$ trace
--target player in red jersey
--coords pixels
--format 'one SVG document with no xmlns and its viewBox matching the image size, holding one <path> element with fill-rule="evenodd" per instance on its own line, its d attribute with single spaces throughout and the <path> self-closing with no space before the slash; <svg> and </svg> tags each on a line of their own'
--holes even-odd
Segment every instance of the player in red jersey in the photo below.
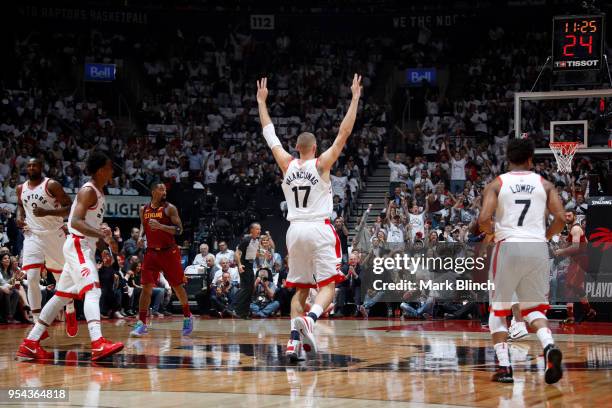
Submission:
<svg viewBox="0 0 612 408">
<path fill-rule="evenodd" d="M 141 283 L 143 287 L 139 304 L 139 320 L 130 335 L 138 337 L 148 334 L 146 322 L 153 287 L 159 280 L 160 272 L 163 272 L 166 279 L 176 294 L 182 306 L 184 317 L 182 334 L 186 336 L 192 333 L 193 327 L 193 317 L 190 311 L 186 292 L 184 288 L 185 276 L 182 267 L 180 250 L 176 243 L 175 236 L 182 234 L 182 224 L 176 207 L 166 201 L 167 194 L 165 184 L 157 183 L 152 186 L 151 193 L 151 202 L 140 209 L 141 229 L 141 237 L 144 232 L 147 241 L 142 270 L 142 279 Z"/>
<path fill-rule="evenodd" d="M 585 274 L 588 267 L 588 257 L 586 251 L 586 245 L 587 241 L 586 236 L 580 224 L 576 220 L 576 214 L 572 211 L 568 211 L 565 215 L 566 222 L 569 227 L 569 233 L 567 239 L 568 245 L 566 248 L 555 250 L 555 257 L 570 257 L 570 263 L 567 269 L 566 279 L 565 284 L 570 296 L 579 299 L 579 304 L 582 309 L 582 316 L 585 318 L 595 318 L 596 312 L 590 305 L 585 292 Z M 565 323 L 574 323 L 574 302 L 567 302 L 567 312 L 568 316 Z"/>
</svg>

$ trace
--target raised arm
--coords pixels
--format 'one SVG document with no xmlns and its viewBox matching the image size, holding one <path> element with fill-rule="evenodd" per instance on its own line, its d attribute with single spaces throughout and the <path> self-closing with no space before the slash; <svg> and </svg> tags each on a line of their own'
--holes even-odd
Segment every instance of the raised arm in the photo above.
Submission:
<svg viewBox="0 0 612 408">
<path fill-rule="evenodd" d="M 257 81 L 257 100 L 260 119 L 264 137 L 268 145 L 271 150 L 276 161 L 283 173 L 285 173 L 290 162 L 293 158 L 283 147 L 275 132 L 274 126 L 269 115 L 266 103 L 266 100 L 268 95 L 267 82 L 267 78 L 263 77 L 261 80 Z"/>
<path fill-rule="evenodd" d="M 359 100 L 361 93 L 361 77 L 355 73 L 351 87 L 352 95 L 352 99 L 348 110 L 343 120 L 340 125 L 337 137 L 331 147 L 321 154 L 318 161 L 318 169 L 321 174 L 328 173 L 339 157 L 352 131 L 355 122 Z"/>
</svg>

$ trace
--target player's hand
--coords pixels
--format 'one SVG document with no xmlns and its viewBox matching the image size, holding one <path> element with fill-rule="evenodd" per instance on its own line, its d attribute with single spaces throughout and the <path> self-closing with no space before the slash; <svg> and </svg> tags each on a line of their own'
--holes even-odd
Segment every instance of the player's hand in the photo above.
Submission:
<svg viewBox="0 0 612 408">
<path fill-rule="evenodd" d="M 351 87 L 352 96 L 354 100 L 358 100 L 360 98 L 362 89 L 361 84 L 362 77 L 359 75 L 355 73 L 353 79 L 353 81 Z"/>
<path fill-rule="evenodd" d="M 258 103 L 261 104 L 265 103 L 268 95 L 267 82 L 267 78 L 265 77 L 258 81 L 257 82 L 257 96 L 256 98 Z"/>
<path fill-rule="evenodd" d="M 48 210 L 45 209 L 40 207 L 37 207 L 33 209 L 33 214 L 37 217 L 44 217 L 48 215 Z"/>
<path fill-rule="evenodd" d="M 149 222 L 149 227 L 153 230 L 158 230 L 161 224 L 156 220 L 155 219 L 151 219 Z"/>
</svg>

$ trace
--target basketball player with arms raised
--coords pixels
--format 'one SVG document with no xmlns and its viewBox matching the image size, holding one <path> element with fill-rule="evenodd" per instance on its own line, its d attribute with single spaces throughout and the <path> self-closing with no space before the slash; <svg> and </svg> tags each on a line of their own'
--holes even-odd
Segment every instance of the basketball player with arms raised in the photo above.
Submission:
<svg viewBox="0 0 612 408">
<path fill-rule="evenodd" d="M 45 267 L 48 272 L 52 272 L 57 284 L 64 265 L 63 245 L 66 239 L 66 234 L 64 230 L 64 217 L 69 214 L 72 201 L 59 182 L 42 176 L 43 164 L 40 159 L 32 158 L 27 162 L 27 170 L 28 180 L 17 187 L 18 204 L 17 211 L 17 224 L 24 231 L 24 242 L 22 260 L 22 269 L 27 272 L 28 290 L 28 300 L 36 323 L 40 313 L 42 297 L 40 289 L 41 270 Z M 66 321 L 66 332 L 71 337 L 77 336 L 78 327 L 73 300 L 67 304 Z M 44 332 L 43 339 L 48 338 L 48 333 Z"/>
<path fill-rule="evenodd" d="M 122 350 L 124 345 L 120 342 L 114 343 L 101 336 L 100 309 L 101 288 L 95 258 L 96 247 L 106 244 L 114 253 L 118 253 L 118 245 L 114 240 L 110 228 L 102 226 L 105 209 L 105 197 L 102 188 L 112 179 L 113 171 L 112 162 L 105 154 L 98 152 L 90 152 L 86 162 L 86 167 L 91 179 L 81 187 L 72 205 L 68 219 L 69 235 L 64 244 L 63 251 L 65 260 L 64 271 L 61 275 L 56 287 L 56 292 L 41 311 L 38 321 L 27 337 L 21 344 L 17 353 L 17 358 L 25 360 L 38 360 L 53 359 L 53 354 L 44 350 L 38 342 L 59 311 L 73 299 L 84 299 L 84 313 L 87 320 L 92 349 L 91 360 L 96 361 L 102 359 Z"/>
<path fill-rule="evenodd" d="M 499 364 L 492 380 L 504 383 L 513 383 L 507 340 L 508 334 L 506 318 L 511 313 L 512 299 L 515 292 L 522 313 L 527 323 L 534 328 L 544 350 L 545 366 L 545 381 L 549 384 L 555 383 L 562 378 L 561 362 L 563 353 L 555 346 L 545 313 L 549 307 L 548 300 L 550 263 L 547 241 L 564 228 L 564 209 L 554 185 L 530 170 L 533 166 L 534 145 L 530 139 L 514 139 L 508 144 L 507 153 L 509 172 L 501 175 L 487 185 L 484 192 L 483 207 L 479 217 L 480 229 L 487 234 L 494 235 L 495 245 L 492 256 L 491 270 L 494 289 L 491 293 L 491 311 L 489 319 L 489 326 Z M 555 217 L 552 223 L 546 230 L 546 210 Z"/>
<path fill-rule="evenodd" d="M 186 336 L 192 333 L 193 327 L 193 317 L 190 311 L 187 294 L 184 288 L 185 278 L 181 260 L 181 252 L 174 237 L 182 234 L 182 224 L 177 208 L 166 200 L 167 195 L 166 186 L 162 183 L 154 183 L 151 189 L 151 202 L 140 208 L 141 229 L 141 239 L 144 232 L 147 242 L 142 269 L 142 290 L 139 303 L 139 319 L 130 335 L 137 337 L 145 336 L 149 331 L 146 324 L 153 287 L 158 283 L 161 271 L 181 303 L 184 316 L 182 334 Z"/>
<path fill-rule="evenodd" d="M 349 108 L 339 128 L 338 134 L 332 146 L 317 158 L 317 141 L 312 133 L 305 132 L 298 135 L 296 149 L 301 157 L 295 160 L 282 146 L 276 134 L 266 106 L 266 100 L 268 93 L 266 77 L 257 82 L 257 103 L 264 137 L 272 153 L 284 176 L 282 187 L 288 207 L 287 219 L 292 223 L 287 232 L 286 241 L 289 257 L 289 270 L 286 282 L 286 287 L 296 287 L 296 292 L 291 301 L 291 334 L 285 355 L 292 361 L 299 360 L 302 349 L 311 354 L 316 353 L 317 348 L 314 331 L 316 321 L 333 300 L 335 291 L 335 283 L 343 281 L 344 276 L 339 269 L 342 255 L 340 241 L 330 220 L 333 209 L 333 200 L 331 187 L 330 172 L 341 153 L 354 126 L 361 90 L 361 77 L 355 73 L 351 87 L 352 98 Z M 304 308 L 311 288 L 318 288 L 318 293 L 308 315 L 304 316 Z"/>
</svg>

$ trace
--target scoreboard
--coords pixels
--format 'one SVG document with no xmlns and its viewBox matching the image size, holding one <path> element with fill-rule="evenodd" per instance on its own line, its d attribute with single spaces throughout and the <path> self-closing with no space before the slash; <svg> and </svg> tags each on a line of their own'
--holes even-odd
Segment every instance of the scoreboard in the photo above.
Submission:
<svg viewBox="0 0 612 408">
<path fill-rule="evenodd" d="M 600 70 L 604 63 L 603 58 L 604 34 L 605 24 L 604 15 L 563 16 L 557 16 L 553 18 L 553 35 L 552 56 L 553 70 L 558 72 L 565 71 L 573 71 Z"/>
</svg>

